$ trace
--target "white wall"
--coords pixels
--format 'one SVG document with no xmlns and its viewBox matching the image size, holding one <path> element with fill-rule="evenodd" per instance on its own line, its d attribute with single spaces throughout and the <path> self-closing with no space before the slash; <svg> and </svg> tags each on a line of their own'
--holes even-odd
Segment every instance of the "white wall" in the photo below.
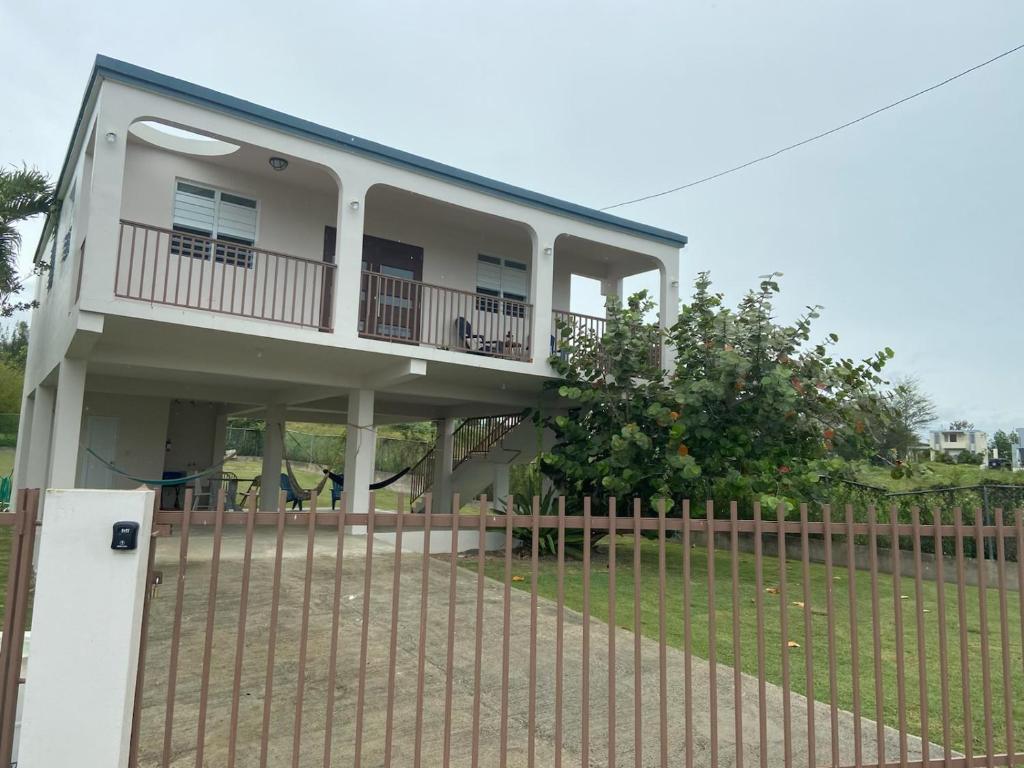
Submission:
<svg viewBox="0 0 1024 768">
<path fill-rule="evenodd" d="M 171 444 L 165 455 L 164 468 L 170 471 L 185 471 L 190 474 L 207 469 L 215 459 L 212 454 L 215 441 L 215 431 L 219 412 L 218 405 L 213 403 L 173 400 L 170 404 L 169 418 L 166 433 Z"/>
<path fill-rule="evenodd" d="M 289 254 L 317 261 L 322 261 L 324 225 L 334 225 L 337 217 L 337 196 L 290 184 L 285 173 L 269 178 L 227 167 L 203 159 L 166 151 L 137 141 L 130 141 L 126 153 L 121 218 L 170 229 L 172 225 L 175 183 L 177 179 L 193 181 L 256 199 L 259 204 L 256 245 L 260 248 Z"/>
<path fill-rule="evenodd" d="M 82 441 L 86 440 L 86 428 L 90 415 L 118 418 L 116 455 L 106 458 L 122 469 L 137 477 L 159 479 L 164 471 L 165 449 L 168 427 L 169 401 L 165 398 L 86 392 L 82 421 Z M 111 472 L 112 488 L 128 490 L 137 488 L 140 483 Z M 79 459 L 78 481 L 82 482 L 84 462 L 91 460 L 83 449 Z"/>
</svg>

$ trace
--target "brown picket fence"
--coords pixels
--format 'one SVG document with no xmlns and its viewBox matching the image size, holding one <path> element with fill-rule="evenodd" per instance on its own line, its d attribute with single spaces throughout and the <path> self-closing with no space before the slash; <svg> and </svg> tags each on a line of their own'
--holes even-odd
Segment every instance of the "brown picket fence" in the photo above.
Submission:
<svg viewBox="0 0 1024 768">
<path fill-rule="evenodd" d="M 560 499 L 548 510 L 535 498 L 532 514 L 501 514 L 483 497 L 470 515 L 456 498 L 452 510 L 433 510 L 427 494 L 423 513 L 338 510 L 225 511 L 223 501 L 212 511 L 157 511 L 152 571 L 158 586 L 148 597 L 133 739 L 132 765 L 436 765 L 931 766 L 1015 765 L 1024 763 L 1018 740 L 1024 711 L 1024 515 L 915 511 L 905 520 L 892 511 L 800 507 L 791 513 L 715 505 L 617 503 Z"/>
</svg>

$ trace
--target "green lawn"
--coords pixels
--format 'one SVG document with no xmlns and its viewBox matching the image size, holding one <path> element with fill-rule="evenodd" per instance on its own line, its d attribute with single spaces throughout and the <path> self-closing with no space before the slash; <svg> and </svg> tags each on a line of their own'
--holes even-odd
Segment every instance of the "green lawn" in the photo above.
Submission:
<svg viewBox="0 0 1024 768">
<path fill-rule="evenodd" d="M 812 649 L 814 696 L 821 701 L 829 701 L 828 643 L 825 566 L 810 566 L 810 596 L 805 605 L 800 562 L 787 562 L 787 601 L 788 641 L 799 645 L 788 649 L 792 691 L 806 692 L 805 654 Z M 936 583 L 925 582 L 923 594 L 930 739 L 941 744 L 941 684 Z M 879 576 L 879 613 L 881 618 L 884 722 L 898 727 L 893 579 L 883 574 Z M 856 575 L 856 631 L 859 645 L 860 689 L 863 715 L 874 719 L 875 707 L 871 618 L 870 573 L 858 571 Z M 838 701 L 841 708 L 852 709 L 853 681 L 847 569 L 834 569 L 833 595 L 836 615 L 835 655 L 838 662 Z M 740 668 L 748 674 L 757 675 L 756 583 L 753 555 L 739 555 Z M 961 749 L 964 743 L 957 586 L 945 585 L 948 646 L 947 671 L 950 683 L 951 741 Z M 767 680 L 781 685 L 783 640 L 780 629 L 779 564 L 777 558 L 765 558 L 763 574 Z M 904 628 L 908 731 L 920 732 L 919 686 L 914 581 L 903 577 L 900 588 Z M 984 751 L 979 590 L 967 587 L 967 635 L 974 746 L 977 753 Z M 731 559 L 727 552 L 718 552 L 715 559 L 716 648 L 719 664 L 733 665 Z M 691 616 L 694 653 L 706 659 L 709 647 L 707 550 L 697 547 L 691 557 Z M 993 695 L 993 728 L 997 753 L 1006 751 L 998 598 L 993 590 L 987 595 Z M 656 639 L 658 635 L 658 559 L 656 542 L 644 540 L 641 545 L 642 633 Z M 682 648 L 682 552 L 678 541 L 667 544 L 667 638 L 670 645 Z M 632 536 L 617 539 L 616 624 L 631 631 L 633 622 Z M 1024 723 L 1024 681 L 1018 594 L 1012 592 L 1009 606 L 1011 688 L 1015 722 Z M 591 573 L 591 615 L 606 622 L 608 614 L 607 539 L 595 549 Z M 582 562 L 567 561 L 564 580 L 566 605 L 576 610 L 582 610 Z M 557 594 L 557 569 L 554 560 L 540 561 L 538 593 L 553 600 Z M 518 589 L 530 590 L 530 562 L 516 558 L 512 573 L 525 578 L 512 584 Z M 503 561 L 500 556 L 487 560 L 488 576 L 503 580 Z M 804 636 L 805 609 L 811 612 L 811 641 Z"/>
<path fill-rule="evenodd" d="M 261 460 L 257 458 L 238 458 L 230 460 L 224 464 L 224 471 L 233 473 L 239 477 L 239 492 L 248 488 L 248 481 L 260 474 L 262 469 Z M 318 472 L 303 469 L 301 465 L 293 465 L 294 473 L 302 488 L 309 490 L 314 488 L 323 476 Z M 396 510 L 398 501 L 397 493 L 389 487 L 376 492 L 376 508 L 384 510 Z M 331 484 L 328 480 L 318 497 L 318 509 L 330 508 L 331 502 Z"/>
<path fill-rule="evenodd" d="M 904 491 L 924 489 L 934 486 L 969 486 L 983 483 L 1024 485 L 1024 474 L 1004 470 L 981 468 L 977 466 L 944 464 L 936 462 L 923 462 L 911 466 L 915 471 L 911 476 L 896 479 L 891 476 L 892 468 L 873 466 L 864 466 L 857 469 L 858 481 L 886 488 L 891 491 Z"/>
</svg>

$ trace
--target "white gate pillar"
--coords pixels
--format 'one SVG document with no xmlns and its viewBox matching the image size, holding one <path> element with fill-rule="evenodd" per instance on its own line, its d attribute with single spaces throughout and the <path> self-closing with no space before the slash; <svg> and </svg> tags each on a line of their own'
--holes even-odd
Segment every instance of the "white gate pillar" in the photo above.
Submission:
<svg viewBox="0 0 1024 768">
<path fill-rule="evenodd" d="M 124 768 L 128 762 L 151 531 L 154 491 L 49 490 L 46 494 L 46 516 L 41 531 L 32 622 L 32 636 L 18 756 L 19 764 L 41 768 L 80 766 L 84 768 Z M 127 520 L 139 524 L 136 549 L 129 551 L 111 550 L 113 523 Z"/>
</svg>

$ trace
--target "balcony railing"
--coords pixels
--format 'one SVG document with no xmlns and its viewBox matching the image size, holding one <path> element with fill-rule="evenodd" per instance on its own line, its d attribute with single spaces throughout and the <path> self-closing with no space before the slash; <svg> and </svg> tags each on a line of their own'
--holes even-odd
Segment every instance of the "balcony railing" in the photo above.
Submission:
<svg viewBox="0 0 1024 768">
<path fill-rule="evenodd" d="M 452 289 L 374 272 L 363 272 L 360 298 L 359 333 L 361 337 L 453 350 L 478 355 L 523 361 L 531 360 L 530 338 L 533 308 L 529 303 Z"/>
<path fill-rule="evenodd" d="M 329 331 L 332 327 L 332 312 L 335 265 L 250 246 L 123 220 L 121 224 L 115 279 L 115 296 L 171 306 L 184 307 Z"/>
<path fill-rule="evenodd" d="M 565 356 L 573 346 L 586 337 L 601 339 L 606 334 L 607 322 L 605 318 L 574 313 L 556 309 L 553 313 L 554 327 L 553 331 L 552 352 Z M 653 344 L 650 350 L 650 361 L 657 364 L 661 359 L 661 349 L 660 344 Z M 559 326 L 568 327 L 569 335 L 564 337 Z"/>
</svg>

